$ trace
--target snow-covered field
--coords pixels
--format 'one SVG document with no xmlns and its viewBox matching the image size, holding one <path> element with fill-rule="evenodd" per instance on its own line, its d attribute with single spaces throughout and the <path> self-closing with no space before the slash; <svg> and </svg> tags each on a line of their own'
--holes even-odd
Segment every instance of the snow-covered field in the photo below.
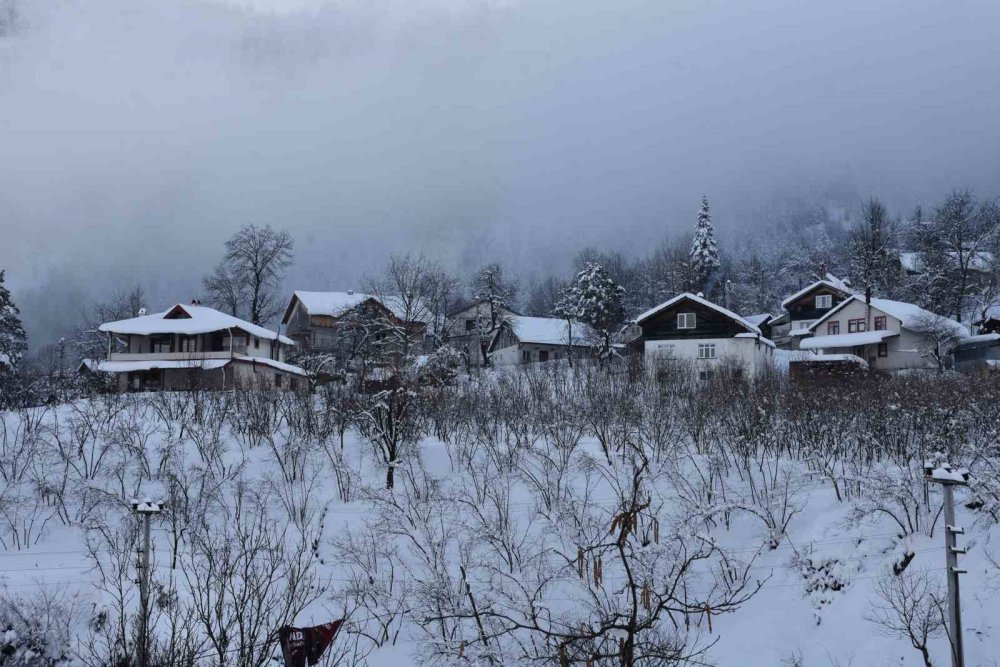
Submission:
<svg viewBox="0 0 1000 667">
<path fill-rule="evenodd" d="M 997 390 L 962 380 L 909 379 L 863 386 L 833 385 L 800 391 L 783 384 L 746 385 L 723 379 L 711 387 L 669 386 L 595 373 L 514 373 L 484 377 L 453 388 L 359 397 L 331 387 L 313 396 L 256 392 L 112 396 L 3 414 L 1 612 L 11 653 L 0 664 L 109 664 L 134 652 L 138 587 L 134 582 L 139 525 L 128 503 L 135 498 L 163 499 L 168 507 L 154 522 L 153 613 L 156 664 L 265 665 L 277 653 L 272 633 L 280 624 L 314 625 L 345 616 L 350 620 L 322 664 L 582 664 L 620 665 L 623 652 L 640 664 L 715 664 L 728 666 L 923 665 L 921 653 L 904 637 L 872 619 L 892 619 L 881 593 L 909 582 L 915 612 L 934 608 L 945 574 L 940 491 L 923 483 L 922 461 L 940 453 L 974 469 L 973 490 L 958 494 L 963 547 L 962 597 L 967 665 L 1000 665 L 997 547 L 995 443 Z M 927 620 L 929 661 L 948 665 L 948 641 L 932 611 Z M 394 463 L 393 490 L 386 490 L 387 462 Z"/>
</svg>

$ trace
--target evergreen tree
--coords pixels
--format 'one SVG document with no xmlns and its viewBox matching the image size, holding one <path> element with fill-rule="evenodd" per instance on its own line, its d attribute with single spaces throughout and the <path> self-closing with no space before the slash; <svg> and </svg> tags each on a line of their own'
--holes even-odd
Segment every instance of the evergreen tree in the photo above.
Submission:
<svg viewBox="0 0 1000 667">
<path fill-rule="evenodd" d="M 694 236 L 689 254 L 693 281 L 696 289 L 704 291 L 713 275 L 720 266 L 719 252 L 714 234 L 707 197 L 703 197 Z"/>
<path fill-rule="evenodd" d="M 20 311 L 14 303 L 5 284 L 5 272 L 0 269 L 0 361 L 9 368 L 16 368 L 27 347 L 27 337 L 20 318 Z"/>
<path fill-rule="evenodd" d="M 568 319 L 574 319 L 591 327 L 597 337 L 595 344 L 599 358 L 605 359 L 611 356 L 612 350 L 611 340 L 614 333 L 621 325 L 625 318 L 623 301 L 625 294 L 625 289 L 614 281 L 602 265 L 591 263 L 579 272 L 565 300 L 561 302 L 560 313 Z"/>
</svg>

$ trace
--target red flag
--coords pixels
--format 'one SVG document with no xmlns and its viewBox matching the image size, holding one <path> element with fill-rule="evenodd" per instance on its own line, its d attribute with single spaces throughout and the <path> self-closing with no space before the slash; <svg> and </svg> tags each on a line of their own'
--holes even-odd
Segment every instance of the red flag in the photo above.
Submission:
<svg viewBox="0 0 1000 667">
<path fill-rule="evenodd" d="M 279 640 L 281 645 L 286 667 L 303 667 L 316 665 L 320 658 L 339 631 L 346 619 L 342 619 L 322 625 L 306 628 L 297 628 L 289 626 L 282 627 L 279 631 Z"/>
</svg>

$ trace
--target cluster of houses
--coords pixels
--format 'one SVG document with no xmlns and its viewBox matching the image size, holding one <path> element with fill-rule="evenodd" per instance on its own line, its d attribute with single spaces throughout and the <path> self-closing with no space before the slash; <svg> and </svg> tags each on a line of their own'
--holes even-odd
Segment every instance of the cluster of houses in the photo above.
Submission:
<svg viewBox="0 0 1000 667">
<path fill-rule="evenodd" d="M 706 379 L 725 365 L 752 376 L 785 366 L 793 377 L 817 374 L 848 374 L 872 371 L 886 372 L 947 367 L 978 369 L 1000 362 L 1000 319 L 987 318 L 977 323 L 978 335 L 972 335 L 964 325 L 911 304 L 855 294 L 845 282 L 828 275 L 783 300 L 781 314 L 740 315 L 697 294 L 682 293 L 641 314 L 619 333 L 617 347 L 624 354 L 637 356 L 651 370 L 680 364 Z M 86 370 L 114 374 L 120 391 L 185 389 L 195 383 L 202 387 L 224 389 L 243 386 L 297 389 L 311 374 L 288 361 L 297 353 L 324 353 L 344 344 L 343 328 L 364 314 L 377 314 L 402 331 L 416 350 L 422 350 L 428 323 L 407 320 L 404 310 L 390 300 L 363 293 L 294 291 L 281 320 L 281 334 L 197 303 L 177 304 L 162 312 L 103 324 L 99 330 L 108 334 L 107 359 L 83 362 Z M 524 316 L 508 308 L 494 308 L 480 301 L 448 315 L 447 339 L 471 365 L 509 366 L 557 361 L 588 356 L 595 333 L 585 325 L 560 319 Z"/>
</svg>

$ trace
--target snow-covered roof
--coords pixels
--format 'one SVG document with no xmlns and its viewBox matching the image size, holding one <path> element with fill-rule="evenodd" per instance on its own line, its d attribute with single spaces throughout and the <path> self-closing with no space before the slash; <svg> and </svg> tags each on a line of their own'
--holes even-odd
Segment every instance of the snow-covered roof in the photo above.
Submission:
<svg viewBox="0 0 1000 667">
<path fill-rule="evenodd" d="M 965 337 L 959 340 L 953 349 L 953 351 L 967 350 L 988 347 L 1000 340 L 1000 334 L 996 333 L 989 333 Z"/>
<path fill-rule="evenodd" d="M 773 316 L 769 313 L 762 313 L 746 316 L 744 319 L 749 322 L 755 326 L 759 327 L 764 324 L 771 320 Z"/>
<path fill-rule="evenodd" d="M 264 357 L 258 357 L 238 354 L 233 356 L 233 360 L 244 362 L 254 363 L 263 365 L 290 373 L 303 376 L 309 376 L 308 372 L 297 366 L 283 362 Z"/>
<path fill-rule="evenodd" d="M 978 250 L 968 255 L 967 264 L 969 269 L 977 271 L 989 271 L 994 259 L 992 252 L 982 250 Z M 924 263 L 920 252 L 903 252 L 899 254 L 901 266 L 906 270 L 912 273 L 921 273 L 924 269 Z M 957 263 L 958 261 L 958 254 L 953 251 L 944 253 L 948 258 Z"/>
<path fill-rule="evenodd" d="M 402 319 L 406 310 L 398 297 L 390 295 L 383 298 L 370 294 L 351 291 L 341 292 L 320 292 L 295 290 L 282 319 L 283 324 L 287 322 L 292 310 L 292 306 L 297 299 L 303 305 L 310 315 L 339 317 L 351 309 L 370 299 L 374 300 L 383 305 L 397 317 Z M 410 310 L 425 311 L 429 309 L 417 307 Z M 420 312 L 413 315 L 420 320 Z"/>
<path fill-rule="evenodd" d="M 88 369 L 102 372 L 119 373 L 159 369 L 190 369 L 211 370 L 221 368 L 229 363 L 230 359 L 192 360 L 166 360 L 145 359 L 132 361 L 98 361 L 86 360 Z"/>
<path fill-rule="evenodd" d="M 871 331 L 841 334 L 819 336 L 802 340 L 800 344 L 800 349 L 820 349 L 841 348 L 882 343 L 885 339 L 899 335 L 896 331 L 880 330 L 878 331 Z"/>
<path fill-rule="evenodd" d="M 911 330 L 919 330 L 929 323 L 940 323 L 952 329 L 953 336 L 968 336 L 970 332 L 967 327 L 956 321 L 935 314 L 912 303 L 898 301 L 880 298 L 871 298 L 872 307 L 900 321 L 902 327 Z M 808 327 L 811 331 L 815 332 L 818 326 L 836 313 L 842 310 L 855 301 L 865 303 L 863 296 L 853 295 Z"/>
<path fill-rule="evenodd" d="M 565 319 L 522 316 L 510 316 L 506 318 L 513 332 L 521 343 L 547 344 L 554 345 L 568 345 L 570 337 L 569 325 Z M 581 323 L 573 323 L 572 338 L 573 345 L 585 345 L 587 336 L 592 333 L 590 327 Z"/>
<path fill-rule="evenodd" d="M 270 340 L 276 340 L 287 345 L 295 345 L 294 341 L 273 331 L 206 306 L 183 304 L 178 304 L 167 310 L 159 313 L 101 324 L 99 331 L 121 334 L 144 335 L 169 334 L 194 335 L 232 329 L 238 329 L 253 336 Z"/>
<path fill-rule="evenodd" d="M 90 370 L 111 373 L 122 373 L 138 371 L 159 369 L 212 370 L 221 368 L 235 361 L 249 363 L 254 363 L 302 376 L 308 376 L 307 372 L 300 367 L 263 357 L 254 357 L 243 355 L 235 355 L 231 358 L 199 360 L 184 359 L 180 360 L 162 360 L 150 359 L 119 361 L 97 361 L 86 359 L 80 364 Z"/>
<path fill-rule="evenodd" d="M 310 315 L 338 317 L 345 312 L 371 298 L 369 294 L 350 291 L 321 292 L 296 290 L 293 294 L 289 307 L 286 311 L 283 321 L 287 321 L 291 308 L 291 303 L 297 299 L 303 305 Z"/>
<path fill-rule="evenodd" d="M 824 279 L 818 280 L 783 300 L 781 306 L 784 310 L 791 303 L 804 295 L 817 288 L 823 286 L 836 290 L 842 293 L 846 296 L 851 294 L 851 290 L 844 281 L 831 274 L 827 273 Z"/>
<path fill-rule="evenodd" d="M 655 307 L 648 310 L 640 315 L 635 319 L 635 323 L 638 324 L 681 301 L 687 299 L 714 310 L 727 317 L 735 321 L 752 333 L 758 334 L 762 333 L 758 327 L 744 318 L 729 310 L 711 302 L 704 298 L 690 293 L 682 293 Z"/>
</svg>

